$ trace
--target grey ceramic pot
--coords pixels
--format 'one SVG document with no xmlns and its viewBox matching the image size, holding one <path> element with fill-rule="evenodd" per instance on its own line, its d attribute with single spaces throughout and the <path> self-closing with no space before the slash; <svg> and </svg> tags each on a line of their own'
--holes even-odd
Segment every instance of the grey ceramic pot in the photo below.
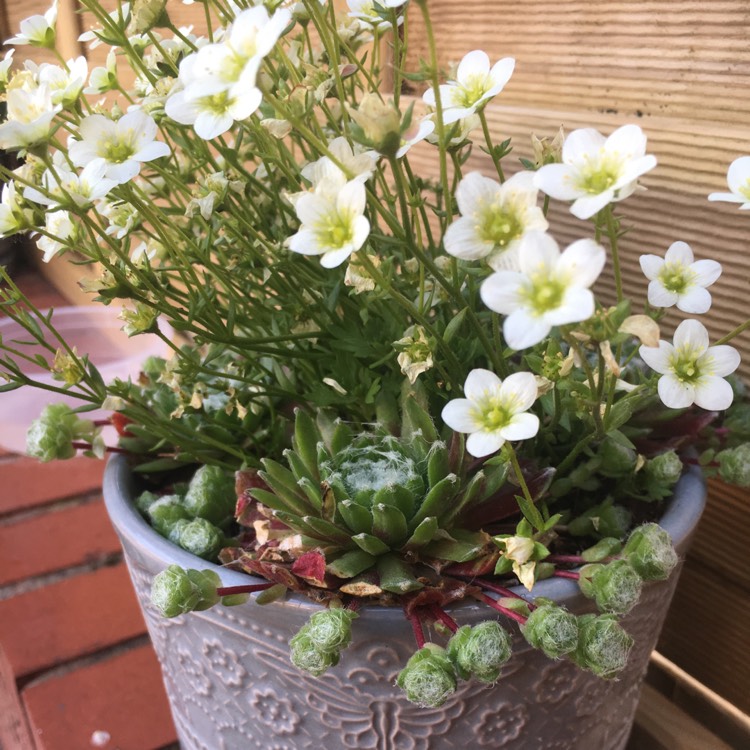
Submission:
<svg viewBox="0 0 750 750">
<path fill-rule="evenodd" d="M 126 462 L 117 455 L 110 460 L 105 474 L 104 497 L 111 519 L 121 539 L 128 567 L 161 665 L 182 750 L 446 750 L 471 747 L 535 750 L 620 750 L 627 742 L 643 677 L 676 584 L 679 570 L 668 581 L 646 585 L 641 601 L 622 623 L 636 641 L 628 667 L 617 681 L 603 681 L 563 660 L 551 661 L 525 643 L 514 624 L 507 623 L 514 636 L 514 654 L 501 679 L 493 686 L 464 681 L 449 702 L 437 709 L 420 709 L 407 702 L 393 683 L 398 672 L 415 649 L 411 630 L 400 610 L 366 608 L 355 623 L 352 645 L 343 652 L 340 664 L 318 680 L 301 673 L 289 663 L 287 642 L 318 607 L 297 595 L 264 607 L 253 603 L 164 619 L 150 606 L 149 595 L 152 578 L 169 564 L 217 570 L 225 585 L 248 584 L 248 576 L 211 565 L 175 547 L 153 531 L 133 508 L 134 483 Z M 698 473 L 683 476 L 661 522 L 672 536 L 680 555 L 684 555 L 705 503 L 705 484 Z M 591 603 L 581 596 L 574 581 L 557 578 L 539 583 L 535 593 L 555 599 L 576 613 L 591 611 Z M 470 624 L 494 617 L 489 607 L 467 603 L 450 611 L 459 624 Z"/>
</svg>

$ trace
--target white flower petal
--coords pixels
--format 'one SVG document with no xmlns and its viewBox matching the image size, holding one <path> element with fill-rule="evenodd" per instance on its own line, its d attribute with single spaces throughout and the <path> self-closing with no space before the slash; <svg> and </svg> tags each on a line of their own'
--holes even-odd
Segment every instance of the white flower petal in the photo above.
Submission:
<svg viewBox="0 0 750 750">
<path fill-rule="evenodd" d="M 472 214 L 484 203 L 492 202 L 500 191 L 500 184 L 496 181 L 486 177 L 476 171 L 468 174 L 460 181 L 455 194 L 460 213 L 464 216 Z"/>
<path fill-rule="evenodd" d="M 575 130 L 568 134 L 563 145 L 562 155 L 562 159 L 565 164 L 572 164 L 582 159 L 586 159 L 588 155 L 596 153 L 605 146 L 606 140 L 604 136 L 596 130 L 591 128 L 584 128 Z"/>
<path fill-rule="evenodd" d="M 161 141 L 152 141 L 145 145 L 138 151 L 134 154 L 132 158 L 137 161 L 151 161 L 155 159 L 170 155 L 171 151 L 169 145 Z"/>
<path fill-rule="evenodd" d="M 466 442 L 466 449 L 469 454 L 477 458 L 487 456 L 497 452 L 505 442 L 505 438 L 501 436 L 499 431 L 495 432 L 485 432 L 481 431 L 470 434 Z"/>
<path fill-rule="evenodd" d="M 678 351 L 684 348 L 692 350 L 696 356 L 703 354 L 708 349 L 709 341 L 708 331 L 703 324 L 696 320 L 690 319 L 681 322 L 675 331 L 673 339 L 674 346 Z"/>
<path fill-rule="evenodd" d="M 514 441 L 528 439 L 535 436 L 538 432 L 540 424 L 540 420 L 536 415 L 528 413 L 520 413 L 513 416 L 509 424 L 499 430 L 502 436 L 509 441 Z"/>
<path fill-rule="evenodd" d="M 711 295 L 705 288 L 694 285 L 685 292 L 677 297 L 676 304 L 677 308 L 684 312 L 691 314 L 701 314 L 705 313 L 710 309 L 712 301 Z"/>
<path fill-rule="evenodd" d="M 694 388 L 694 403 L 701 408 L 711 411 L 722 411 L 730 407 L 733 400 L 734 394 L 730 384 L 725 380 L 719 377 L 707 377 L 701 379 L 701 382 Z"/>
<path fill-rule="evenodd" d="M 445 250 L 450 255 L 466 260 L 476 260 L 487 256 L 494 249 L 494 243 L 482 240 L 477 236 L 475 219 L 469 216 L 457 218 L 448 228 L 443 239 Z"/>
<path fill-rule="evenodd" d="M 582 195 L 582 191 L 577 187 L 575 178 L 576 170 L 568 164 L 550 164 L 541 167 L 535 174 L 534 179 L 535 186 L 546 194 L 558 200 L 573 200 Z"/>
<path fill-rule="evenodd" d="M 564 250 L 557 263 L 557 270 L 568 278 L 570 283 L 583 287 L 590 287 L 598 278 L 606 261 L 606 253 L 603 247 L 591 239 L 582 239 L 573 243 Z"/>
<path fill-rule="evenodd" d="M 501 91 L 513 74 L 515 66 L 515 58 L 508 57 L 500 60 L 491 67 L 490 76 L 493 82 L 492 93 L 493 96 Z"/>
<path fill-rule="evenodd" d="M 639 349 L 640 356 L 649 367 L 656 372 L 662 374 L 669 372 L 671 359 L 675 351 L 673 345 L 660 339 L 658 347 L 649 347 L 642 345 Z"/>
<path fill-rule="evenodd" d="M 686 408 L 694 403 L 695 395 L 695 388 L 691 385 L 684 383 L 671 374 L 665 374 L 659 379 L 657 388 L 659 396 L 663 403 L 669 408 L 677 409 Z"/>
<path fill-rule="evenodd" d="M 652 254 L 645 254 L 640 256 L 639 261 L 642 270 L 647 279 L 652 281 L 657 279 L 665 263 L 665 260 L 659 256 Z"/>
<path fill-rule="evenodd" d="M 323 268 L 333 268 L 337 267 L 347 260 L 351 255 L 353 251 L 354 247 L 350 244 L 343 248 L 326 252 L 322 255 L 320 263 Z"/>
<path fill-rule="evenodd" d="M 645 153 L 647 139 L 643 131 L 639 126 L 632 124 L 626 124 L 614 131 L 606 140 L 606 150 L 610 153 L 617 153 L 628 159 L 631 159 L 643 156 Z"/>
<path fill-rule="evenodd" d="M 551 330 L 551 326 L 545 317 L 531 315 L 526 309 L 517 309 L 505 319 L 503 327 L 503 335 L 508 346 L 517 351 L 533 346 L 543 340 Z"/>
<path fill-rule="evenodd" d="M 457 432 L 466 433 L 471 433 L 481 429 L 481 424 L 473 416 L 475 408 L 470 400 L 466 399 L 453 399 L 444 406 L 441 415 L 443 422 L 453 430 Z"/>
<path fill-rule="evenodd" d="M 727 178 L 727 183 L 730 189 L 734 193 L 738 193 L 742 187 L 746 187 L 750 178 L 750 156 L 743 156 L 733 161 L 728 169 Z"/>
<path fill-rule="evenodd" d="M 538 388 L 535 376 L 531 373 L 527 372 L 517 372 L 508 376 L 502 383 L 500 387 L 499 394 L 502 401 L 508 404 L 508 408 L 514 413 L 518 413 L 527 411 L 537 399 L 538 392 Z"/>
<path fill-rule="evenodd" d="M 722 272 L 722 268 L 721 264 L 714 260 L 706 259 L 696 261 L 691 265 L 690 270 L 695 276 L 695 283 L 703 287 L 707 287 L 713 284 L 720 276 Z"/>
<path fill-rule="evenodd" d="M 716 192 L 709 194 L 708 201 L 725 201 L 730 202 L 743 203 L 747 200 L 744 196 L 737 194 L 731 193 L 726 193 Z"/>
<path fill-rule="evenodd" d="M 133 160 L 128 160 L 120 164 L 108 164 L 106 174 L 109 179 L 113 180 L 118 184 L 123 184 L 129 181 L 140 172 L 140 163 Z"/>
<path fill-rule="evenodd" d="M 724 377 L 732 373 L 739 367 L 741 360 L 739 352 L 733 347 L 728 345 L 717 345 L 709 348 L 707 352 L 700 358 L 698 363 L 700 368 L 708 367 L 712 376 Z"/>
<path fill-rule="evenodd" d="M 573 287 L 569 287 L 565 292 L 562 300 L 559 306 L 544 313 L 544 319 L 550 327 L 554 325 L 558 326 L 588 320 L 593 314 L 595 310 L 595 299 L 593 294 L 589 289 Z"/>
<path fill-rule="evenodd" d="M 561 256 L 558 244 L 551 235 L 543 232 L 536 231 L 527 233 L 524 239 L 520 261 L 520 267 L 523 274 L 530 275 L 541 273 L 545 273 L 550 269 L 556 268 Z"/>
<path fill-rule="evenodd" d="M 488 75 L 490 71 L 490 61 L 488 56 L 483 50 L 473 50 L 464 56 L 458 67 L 456 78 L 459 83 L 464 84 L 471 83 L 472 77 L 484 77 Z"/>
<path fill-rule="evenodd" d="M 583 220 L 591 218 L 600 210 L 614 200 L 614 190 L 610 189 L 595 195 L 589 195 L 577 199 L 572 205 L 570 209 L 571 213 L 578 218 Z"/>
<path fill-rule="evenodd" d="M 691 247 L 686 243 L 682 241 L 675 241 L 667 250 L 664 258 L 665 262 L 671 264 L 676 264 L 684 266 L 690 266 L 694 260 L 694 256 Z"/>
<path fill-rule="evenodd" d="M 647 296 L 649 304 L 655 307 L 670 307 L 676 304 L 680 298 L 677 293 L 667 290 L 662 283 L 657 279 L 650 282 L 648 288 Z"/>
<path fill-rule="evenodd" d="M 303 228 L 295 234 L 289 237 L 286 243 L 290 249 L 294 252 L 305 255 L 320 255 L 320 251 L 315 234 L 312 230 Z"/>
<path fill-rule="evenodd" d="M 493 311 L 503 314 L 510 314 L 522 304 L 522 293 L 525 276 L 521 273 L 510 271 L 500 271 L 492 274 L 485 280 L 480 288 L 480 296 L 485 305 Z"/>
<path fill-rule="evenodd" d="M 501 380 L 494 372 L 480 368 L 476 368 L 469 373 L 464 384 L 464 393 L 467 399 L 475 402 L 481 400 L 487 395 L 496 392 L 499 388 L 501 384 Z"/>
</svg>

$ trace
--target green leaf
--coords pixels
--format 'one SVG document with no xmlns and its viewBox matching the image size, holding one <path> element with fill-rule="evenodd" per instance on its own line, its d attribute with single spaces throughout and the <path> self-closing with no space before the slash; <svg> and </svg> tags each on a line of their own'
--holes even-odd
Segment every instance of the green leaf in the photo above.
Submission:
<svg viewBox="0 0 750 750">
<path fill-rule="evenodd" d="M 305 505 L 301 504 L 297 505 L 288 501 L 286 497 L 258 488 L 252 488 L 249 493 L 254 499 L 275 511 L 290 512 L 301 514 L 308 513 L 310 509 Z M 262 472 L 258 472 L 262 479 Z"/>
<path fill-rule="evenodd" d="M 311 505 L 317 510 L 322 510 L 323 499 L 320 484 L 312 481 L 306 477 L 302 477 L 298 482 L 299 486 L 304 492 Z M 331 490 L 331 497 L 333 494 Z"/>
<path fill-rule="evenodd" d="M 302 409 L 297 408 L 295 415 L 295 425 L 294 446 L 297 454 L 300 458 L 310 476 L 314 481 L 319 482 L 320 478 L 318 471 L 317 456 L 317 446 L 320 436 L 312 417 Z"/>
<path fill-rule="evenodd" d="M 450 525 L 456 518 L 459 518 L 461 513 L 472 504 L 473 501 L 479 496 L 485 480 L 485 474 L 480 469 L 471 479 L 455 503 L 449 507 L 446 513 L 440 518 L 441 526 L 446 527 Z"/>
<path fill-rule="evenodd" d="M 450 342 L 460 329 L 466 317 L 469 308 L 467 307 L 462 310 L 450 320 L 443 333 L 443 339 L 446 344 Z"/>
<path fill-rule="evenodd" d="M 306 477 L 312 481 L 319 481 L 315 476 L 310 473 L 306 465 L 295 451 L 287 449 L 283 452 L 284 457 L 288 462 L 296 482 L 303 477 Z"/>
<path fill-rule="evenodd" d="M 254 600 L 255 603 L 261 605 L 265 605 L 276 601 L 285 595 L 288 589 L 282 584 L 276 584 L 264 590 L 257 595 Z"/>
<path fill-rule="evenodd" d="M 348 579 L 353 577 L 372 567 L 375 563 L 376 557 L 361 549 L 356 549 L 348 552 L 327 565 L 327 571 L 332 574 L 340 578 Z"/>
<path fill-rule="evenodd" d="M 434 424 L 427 411 L 420 406 L 414 397 L 410 397 L 406 399 L 404 406 L 405 414 L 405 422 L 408 427 L 407 436 L 411 436 L 419 432 L 423 438 L 429 443 L 434 443 L 438 438 L 437 432 Z"/>
<path fill-rule="evenodd" d="M 405 594 L 423 588 L 424 584 L 417 580 L 412 571 L 411 567 L 402 562 L 399 558 L 394 555 L 390 554 L 379 558 L 377 562 L 377 568 L 380 578 L 379 585 L 383 590 L 398 594 Z"/>
<path fill-rule="evenodd" d="M 441 442 L 435 442 L 430 450 L 428 455 L 427 470 L 429 486 L 433 487 L 450 473 L 450 456 L 446 445 Z"/>
<path fill-rule="evenodd" d="M 618 539 L 611 537 L 607 537 L 600 540 L 593 546 L 583 551 L 581 556 L 585 562 L 590 563 L 599 562 L 608 557 L 619 554 L 622 549 L 622 543 Z"/>
<path fill-rule="evenodd" d="M 450 474 L 429 491 L 421 506 L 410 522 L 409 527 L 412 531 L 426 518 L 430 516 L 439 518 L 449 507 L 451 502 L 455 501 L 455 495 L 458 483 L 458 477 L 454 474 Z"/>
<path fill-rule="evenodd" d="M 372 555 L 379 556 L 389 551 L 391 549 L 385 543 L 376 537 L 365 533 L 360 533 L 351 538 L 361 549 L 371 554 Z"/>
<path fill-rule="evenodd" d="M 418 549 L 431 542 L 435 536 L 439 528 L 438 520 L 433 517 L 428 517 L 421 522 L 414 531 L 411 536 L 403 546 L 402 549 L 406 551 L 410 551 Z"/>
<path fill-rule="evenodd" d="M 461 540 L 454 537 L 458 535 L 454 530 L 454 536 L 443 531 L 443 537 L 432 542 L 423 549 L 423 553 L 428 556 L 442 560 L 447 560 L 459 563 L 470 561 L 483 552 L 486 545 L 484 535 L 478 533 L 472 534 L 467 532 Z"/>
<path fill-rule="evenodd" d="M 529 503 L 523 496 L 517 495 L 516 500 L 524 517 L 532 526 L 535 530 L 542 530 L 545 522 L 540 512 L 533 503 Z"/>
<path fill-rule="evenodd" d="M 376 492 L 372 499 L 372 504 L 382 504 L 392 506 L 400 510 L 407 519 L 413 516 L 416 500 L 414 493 L 400 485 L 394 485 L 394 486 L 382 488 Z"/>
<path fill-rule="evenodd" d="M 346 524 L 354 533 L 370 533 L 372 530 L 372 515 L 368 509 L 352 501 L 347 499 L 338 504 L 339 513 Z"/>
<path fill-rule="evenodd" d="M 351 536 L 347 532 L 336 525 L 318 517 L 312 516 L 305 516 L 304 521 L 314 532 L 322 538 L 333 541 L 337 544 L 345 548 L 352 548 Z"/>
<path fill-rule="evenodd" d="M 623 398 L 614 404 L 609 411 L 605 423 L 605 428 L 608 433 L 617 430 L 623 425 L 629 421 L 633 414 L 633 408 L 631 399 Z"/>
<path fill-rule="evenodd" d="M 391 547 L 396 547 L 403 543 L 407 536 L 408 532 L 406 517 L 396 507 L 380 503 L 373 505 L 372 510 L 373 526 L 372 528 L 373 534 L 382 540 Z"/>
</svg>

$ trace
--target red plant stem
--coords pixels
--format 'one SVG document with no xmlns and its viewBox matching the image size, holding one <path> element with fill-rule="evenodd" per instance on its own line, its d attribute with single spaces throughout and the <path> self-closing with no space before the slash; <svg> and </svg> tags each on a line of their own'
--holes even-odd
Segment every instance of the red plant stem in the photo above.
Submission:
<svg viewBox="0 0 750 750">
<path fill-rule="evenodd" d="M 473 582 L 477 585 L 485 589 L 501 595 L 502 597 L 520 599 L 526 602 L 532 611 L 536 606 L 524 598 L 510 589 L 486 580 L 478 578 Z"/>
<path fill-rule="evenodd" d="M 112 423 L 111 419 L 103 419 L 101 420 L 93 420 L 93 424 L 98 427 L 103 426 L 108 426 L 112 425 Z"/>
<path fill-rule="evenodd" d="M 543 560 L 546 562 L 565 564 L 581 564 L 585 563 L 584 559 L 579 555 L 550 554 Z"/>
<path fill-rule="evenodd" d="M 346 604 L 344 608 L 349 610 L 355 612 L 361 608 L 362 603 L 359 599 L 351 598 Z"/>
<path fill-rule="evenodd" d="M 248 593 L 253 593 L 265 590 L 273 586 L 273 583 L 264 583 L 260 584 L 243 585 L 224 587 L 216 587 L 217 595 L 221 597 Z"/>
<path fill-rule="evenodd" d="M 411 624 L 418 649 L 422 649 L 425 645 L 425 637 L 422 622 L 415 610 L 410 613 L 407 613 L 407 618 Z"/>
<path fill-rule="evenodd" d="M 72 445 L 75 449 L 82 450 L 90 450 L 94 447 L 89 443 L 83 442 L 79 442 L 73 441 Z M 107 446 L 105 449 L 106 452 L 113 453 L 128 453 L 128 451 L 122 448 L 111 446 L 113 447 Z"/>
<path fill-rule="evenodd" d="M 578 580 L 580 577 L 580 573 L 573 571 L 555 571 L 553 575 L 556 577 L 565 578 L 574 580 Z"/>
<path fill-rule="evenodd" d="M 455 620 L 446 613 L 442 608 L 437 605 L 432 605 L 431 610 L 431 614 L 452 632 L 455 633 L 459 627 Z"/>
<path fill-rule="evenodd" d="M 475 595 L 478 599 L 505 616 L 521 624 L 526 624 L 527 618 L 522 615 L 502 606 L 498 602 L 487 595 L 482 593 Z"/>
</svg>

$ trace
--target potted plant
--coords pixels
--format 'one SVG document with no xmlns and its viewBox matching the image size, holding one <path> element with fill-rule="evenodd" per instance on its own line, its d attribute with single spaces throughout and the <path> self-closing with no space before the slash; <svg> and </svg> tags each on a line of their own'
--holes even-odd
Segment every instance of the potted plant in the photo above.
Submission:
<svg viewBox="0 0 750 750">
<path fill-rule="evenodd" d="M 61 390 L 81 397 L 82 409 L 51 405 L 28 430 L 29 451 L 43 460 L 112 451 L 104 490 L 162 664 L 181 741 L 188 747 L 458 747 L 471 735 L 481 747 L 622 747 L 627 739 L 641 679 L 676 581 L 674 570 L 703 508 L 702 472 L 750 484 L 749 410 L 732 375 L 740 357 L 729 343 L 750 321 L 711 346 L 703 324 L 688 316 L 670 336 L 659 328 L 664 309 L 674 305 L 691 317 L 707 312 L 721 268 L 714 260 L 696 260 L 686 242 L 639 259 L 648 283 L 648 305 L 623 295 L 618 241 L 625 228 L 615 208 L 656 165 L 640 127 L 626 124 L 607 137 L 588 129 L 535 141 L 535 161 L 511 162 L 509 142 L 495 143 L 483 110 L 511 78 L 515 62 L 470 50 L 449 77 L 439 71 L 426 0 L 367 3 L 350 1 L 343 17 L 327 2 L 206 3 L 206 32 L 174 27 L 165 0 L 120 6 L 109 14 L 94 0 L 82 1 L 98 23 L 87 39 L 110 46 L 105 65 L 89 72 L 82 59 L 2 71 L 9 116 L 0 126 L 0 146 L 25 152 L 25 164 L 5 177 L 0 223 L 3 234 L 34 232 L 46 258 L 71 250 L 101 271 L 86 287 L 104 304 L 122 304 L 125 330 L 163 336 L 174 356 L 145 361 L 139 379 L 105 383 L 87 358 L 55 335 L 55 316 L 41 315 L 6 276 L 4 310 L 50 353 L 30 358 L 54 372 Z M 549 198 L 566 201 L 581 224 L 581 239 L 561 251 L 548 229 Z M 35 383 L 24 369 L 24 341 L 2 341 L 5 390 Z M 54 11 L 28 20 L 13 41 L 54 48 Z M 406 67 L 406 24 L 429 39 L 430 56 L 417 71 Z M 108 447 L 86 409 L 111 408 L 120 443 Z M 435 153 L 435 177 L 414 174 L 407 152 L 419 143 Z M 618 297 L 608 308 L 590 290 L 609 261 Z M 744 160 L 729 169 L 730 200 L 744 193 Z M 475 147 L 490 155 L 485 174 L 466 167 Z M 179 333 L 170 341 L 156 324 L 162 318 Z M 420 89 L 420 97 L 406 97 L 404 82 Z"/>
</svg>

